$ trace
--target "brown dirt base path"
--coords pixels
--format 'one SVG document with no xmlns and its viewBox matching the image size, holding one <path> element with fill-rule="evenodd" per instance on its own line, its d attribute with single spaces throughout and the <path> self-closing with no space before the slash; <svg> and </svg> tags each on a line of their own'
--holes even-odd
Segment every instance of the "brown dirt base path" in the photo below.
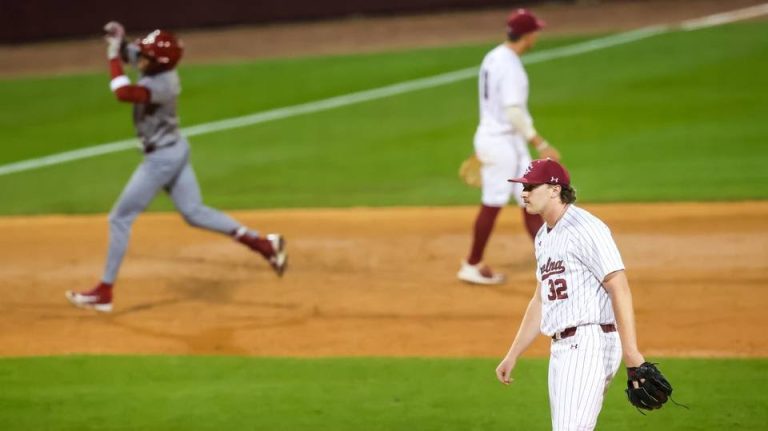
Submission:
<svg viewBox="0 0 768 431">
<path fill-rule="evenodd" d="M 502 287 L 474 287 L 457 282 L 454 275 L 469 243 L 469 230 L 476 208 L 347 209 L 240 212 L 233 215 L 250 225 L 286 233 L 292 266 L 284 278 L 278 280 L 261 259 L 227 238 L 187 227 L 176 214 L 145 214 L 138 220 L 116 293 L 116 311 L 108 315 L 72 308 L 63 297 L 64 290 L 88 288 L 99 276 L 107 241 L 105 216 L 67 217 L 0 218 L 0 355 L 40 355 L 75 353 L 228 354 L 306 356 L 498 356 L 504 353 L 534 288 L 532 246 L 520 227 L 518 210 L 510 207 L 503 215 L 489 251 L 489 263 L 508 273 L 510 281 Z M 768 201 L 746 203 L 594 205 L 585 206 L 611 225 L 628 269 L 635 300 L 641 348 L 648 355 L 767 356 L 768 344 L 764 342 L 764 328 L 768 322 Z M 530 351 L 534 355 L 547 355 L 547 341 L 543 336 Z"/>
</svg>

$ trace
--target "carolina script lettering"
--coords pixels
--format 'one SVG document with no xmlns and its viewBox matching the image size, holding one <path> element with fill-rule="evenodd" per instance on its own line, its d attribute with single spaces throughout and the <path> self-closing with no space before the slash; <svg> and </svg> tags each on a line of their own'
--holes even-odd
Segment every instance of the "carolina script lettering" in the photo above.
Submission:
<svg viewBox="0 0 768 431">
<path fill-rule="evenodd" d="M 565 272 L 565 267 L 562 260 L 554 261 L 550 258 L 548 258 L 547 263 L 540 267 L 541 277 L 542 282 L 552 275 L 560 274 Z"/>
</svg>

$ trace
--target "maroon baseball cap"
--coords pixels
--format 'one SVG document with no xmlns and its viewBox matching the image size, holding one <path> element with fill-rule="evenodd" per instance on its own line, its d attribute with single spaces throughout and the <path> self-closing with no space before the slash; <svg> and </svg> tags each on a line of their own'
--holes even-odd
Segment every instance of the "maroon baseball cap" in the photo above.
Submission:
<svg viewBox="0 0 768 431">
<path fill-rule="evenodd" d="M 545 22 L 539 19 L 532 13 L 526 9 L 520 8 L 511 13 L 507 19 L 507 33 L 515 34 L 515 35 L 520 36 L 539 30 L 545 27 Z"/>
<path fill-rule="evenodd" d="M 509 179 L 508 182 L 516 182 L 526 184 L 546 184 L 568 186 L 570 185 L 570 178 L 566 169 L 559 163 L 549 158 L 533 160 L 530 164 L 522 177 Z"/>
</svg>

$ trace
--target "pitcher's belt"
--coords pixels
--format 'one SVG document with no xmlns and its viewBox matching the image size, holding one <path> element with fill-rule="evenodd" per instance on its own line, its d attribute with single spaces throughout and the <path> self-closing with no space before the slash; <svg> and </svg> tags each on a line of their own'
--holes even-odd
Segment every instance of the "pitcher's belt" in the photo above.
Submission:
<svg viewBox="0 0 768 431">
<path fill-rule="evenodd" d="M 560 332 L 556 332 L 552 337 L 553 340 L 559 340 L 567 338 L 572 336 L 576 334 L 578 327 L 569 327 Z M 600 324 L 599 326 L 604 333 L 609 333 L 617 331 L 615 324 Z"/>
</svg>

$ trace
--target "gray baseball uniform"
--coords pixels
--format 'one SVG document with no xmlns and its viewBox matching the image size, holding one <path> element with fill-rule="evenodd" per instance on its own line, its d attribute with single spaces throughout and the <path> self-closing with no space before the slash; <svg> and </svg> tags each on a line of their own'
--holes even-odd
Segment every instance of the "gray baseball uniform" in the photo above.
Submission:
<svg viewBox="0 0 768 431">
<path fill-rule="evenodd" d="M 151 32 L 135 44 L 125 44 L 123 26 L 114 20 L 104 25 L 110 74 L 110 88 L 119 101 L 134 103 L 134 123 L 145 157 L 131 177 L 110 213 L 110 239 L 106 265 L 102 279 L 94 288 L 82 292 L 67 290 L 64 295 L 72 305 L 101 312 L 111 312 L 113 308 L 113 287 L 127 248 L 132 225 L 138 214 L 142 212 L 162 188 L 167 192 L 188 224 L 230 236 L 267 260 L 278 276 L 283 276 L 288 260 L 285 237 L 276 232 L 262 237 L 219 211 L 203 205 L 200 190 L 190 162 L 190 146 L 178 130 L 176 102 L 181 90 L 178 75 L 174 69 L 183 54 L 183 44 L 170 32 L 158 29 Z M 123 71 L 123 61 L 134 64 L 143 73 L 137 85 L 133 85 Z"/>
<path fill-rule="evenodd" d="M 176 112 L 176 102 L 181 90 L 178 74 L 175 69 L 155 75 L 142 77 L 137 84 L 150 90 L 150 102 L 145 104 L 134 103 L 134 124 L 145 154 L 144 159 L 134 172 L 114 206 L 109 216 L 110 230 L 109 252 L 102 281 L 113 284 L 127 248 L 132 224 L 136 218 L 148 205 L 162 188 L 169 194 L 176 208 L 190 225 L 229 235 L 239 228 L 240 224 L 222 212 L 203 205 L 200 189 L 193 169 L 190 163 L 190 146 L 178 129 L 178 118 Z"/>
</svg>

